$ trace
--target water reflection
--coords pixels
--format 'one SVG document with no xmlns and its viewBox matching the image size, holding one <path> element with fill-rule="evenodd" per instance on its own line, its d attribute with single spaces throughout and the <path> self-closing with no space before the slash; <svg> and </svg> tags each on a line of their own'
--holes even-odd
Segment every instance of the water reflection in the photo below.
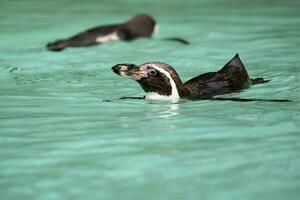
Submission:
<svg viewBox="0 0 300 200">
<path fill-rule="evenodd" d="M 149 111 L 146 115 L 147 118 L 160 118 L 167 119 L 175 117 L 179 114 L 178 109 L 180 104 L 176 104 L 178 103 L 174 104 L 152 104 L 155 106 L 151 106 Z"/>
</svg>

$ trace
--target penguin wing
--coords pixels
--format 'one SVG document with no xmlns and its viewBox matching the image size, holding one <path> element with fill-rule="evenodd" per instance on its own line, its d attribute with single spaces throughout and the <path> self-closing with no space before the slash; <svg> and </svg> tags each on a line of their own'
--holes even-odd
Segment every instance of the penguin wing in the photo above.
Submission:
<svg viewBox="0 0 300 200">
<path fill-rule="evenodd" d="M 209 95 L 213 96 L 213 95 L 229 93 L 230 92 L 248 87 L 250 83 L 250 79 L 246 70 L 241 60 L 240 59 L 237 53 L 234 58 L 233 58 L 227 63 L 217 72 L 211 72 L 198 75 L 200 76 L 195 77 L 184 83 L 184 86 L 194 94 L 198 94 L 202 96 Z"/>
<path fill-rule="evenodd" d="M 170 41 L 178 42 L 185 45 L 189 45 L 190 43 L 190 42 L 183 38 L 177 37 L 166 37 L 168 38 L 163 38 L 163 40 Z"/>
<path fill-rule="evenodd" d="M 235 57 L 230 60 L 222 69 L 218 71 L 219 77 L 223 79 L 229 80 L 231 84 L 231 87 L 238 89 L 243 87 L 248 86 L 251 84 L 260 84 L 265 83 L 270 81 L 271 80 L 266 80 L 262 78 L 256 78 L 254 79 L 250 78 L 247 71 L 238 54 L 236 54 Z"/>
<path fill-rule="evenodd" d="M 209 73 L 201 74 L 191 79 L 184 83 L 184 87 L 187 88 L 192 95 L 198 98 L 201 97 L 209 97 L 215 95 L 215 93 L 216 93 L 223 90 L 227 87 L 228 83 L 225 81 L 218 80 L 217 73 L 218 72 L 207 72 Z"/>
</svg>

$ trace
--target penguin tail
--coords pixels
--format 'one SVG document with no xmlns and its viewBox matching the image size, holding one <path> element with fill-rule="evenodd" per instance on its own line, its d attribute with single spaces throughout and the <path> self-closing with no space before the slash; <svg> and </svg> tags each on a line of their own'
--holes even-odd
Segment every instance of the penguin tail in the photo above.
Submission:
<svg viewBox="0 0 300 200">
<path fill-rule="evenodd" d="M 68 47 L 68 40 L 58 40 L 47 44 L 47 49 L 51 51 L 60 51 L 67 47 Z"/>
<path fill-rule="evenodd" d="M 272 80 L 266 80 L 262 78 L 254 78 L 256 79 L 251 79 L 251 83 L 254 84 L 261 84 L 266 83 Z"/>
</svg>

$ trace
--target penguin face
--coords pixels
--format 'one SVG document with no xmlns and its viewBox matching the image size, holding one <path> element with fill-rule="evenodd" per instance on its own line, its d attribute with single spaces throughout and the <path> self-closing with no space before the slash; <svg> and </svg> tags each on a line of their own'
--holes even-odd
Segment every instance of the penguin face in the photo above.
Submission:
<svg viewBox="0 0 300 200">
<path fill-rule="evenodd" d="M 132 79 L 137 81 L 138 80 L 148 77 L 147 73 L 143 72 L 145 71 L 140 70 L 140 67 L 134 64 L 118 64 L 112 67 L 113 72 L 114 72 L 119 75 L 123 77 Z"/>
<path fill-rule="evenodd" d="M 182 84 L 175 70 L 170 66 L 168 64 L 156 62 L 152 62 L 150 63 L 146 63 L 139 66 L 132 64 L 119 64 L 113 67 L 112 70 L 119 75 L 125 77 L 130 78 L 137 81 L 146 93 L 146 99 L 156 100 L 169 99 L 179 99 L 178 84 Z"/>
</svg>

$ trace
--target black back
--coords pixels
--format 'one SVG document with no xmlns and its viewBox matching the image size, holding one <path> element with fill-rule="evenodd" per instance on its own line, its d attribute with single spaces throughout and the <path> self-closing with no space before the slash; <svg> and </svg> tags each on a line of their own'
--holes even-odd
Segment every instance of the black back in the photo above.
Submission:
<svg viewBox="0 0 300 200">
<path fill-rule="evenodd" d="M 249 87 L 251 82 L 247 72 L 244 66 L 237 53 L 234 58 L 233 58 L 226 64 L 225 64 L 223 68 L 216 72 L 209 72 L 198 76 L 193 78 L 185 83 L 184 82 L 184 86 L 189 92 L 188 98 L 206 98 L 221 94 L 224 94 L 237 91 L 245 88 Z"/>
</svg>

